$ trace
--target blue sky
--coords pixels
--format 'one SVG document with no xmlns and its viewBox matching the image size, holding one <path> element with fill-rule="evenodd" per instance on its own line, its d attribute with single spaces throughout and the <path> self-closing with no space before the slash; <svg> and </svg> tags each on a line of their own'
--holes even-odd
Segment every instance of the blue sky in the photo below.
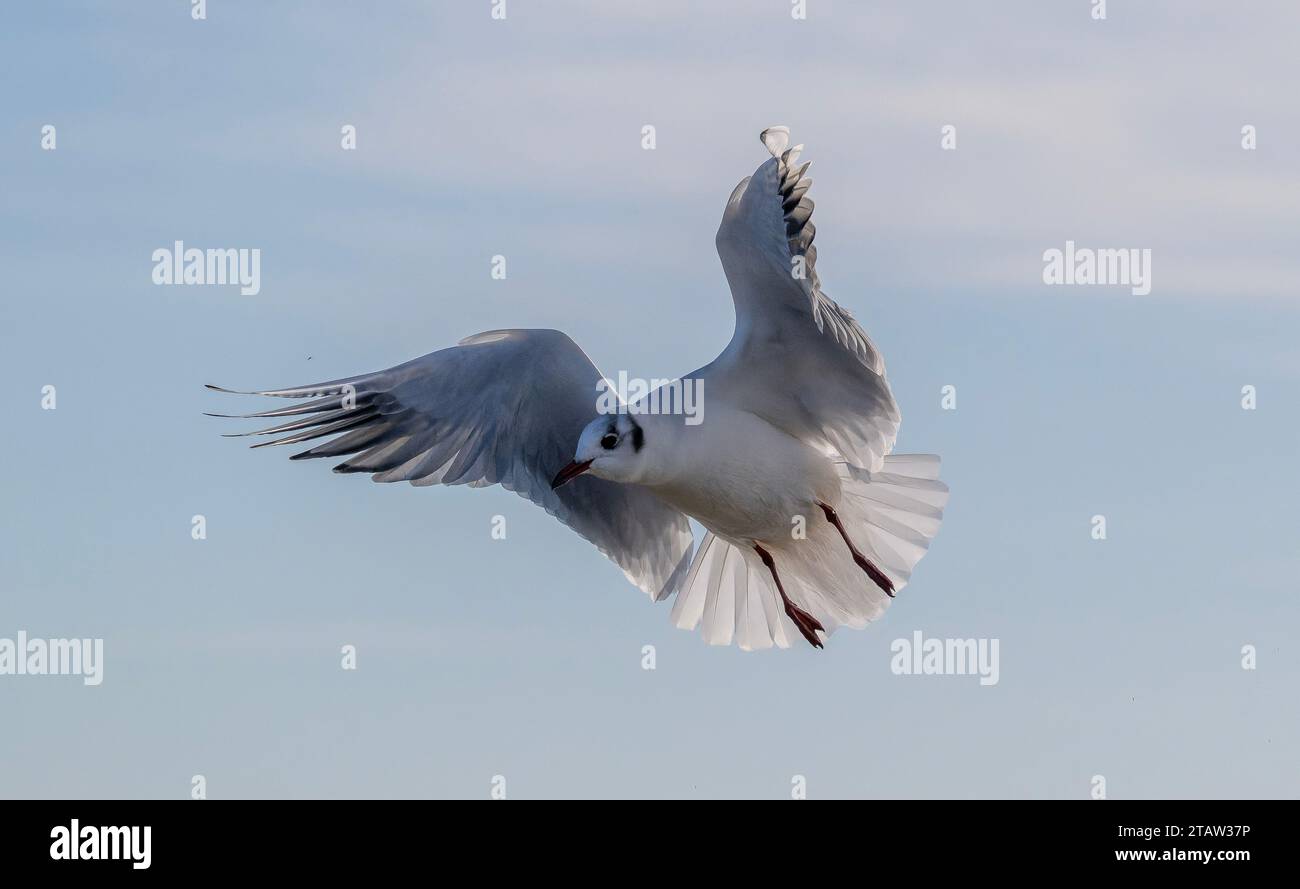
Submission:
<svg viewBox="0 0 1300 889">
<path fill-rule="evenodd" d="M 792 20 L 787 2 L 509 3 L 506 21 L 492 21 L 488 3 L 293 4 L 211 0 L 203 22 L 174 2 L 10 4 L 0 14 L 0 250 L 6 276 L 0 320 L 6 507 L 0 515 L 0 636 L 104 637 L 105 681 L 0 676 L 0 796 L 185 797 L 198 773 L 214 797 L 487 796 L 493 775 L 506 776 L 509 796 L 789 796 L 792 775 L 806 775 L 809 796 L 1087 797 L 1099 773 L 1111 797 L 1296 796 L 1296 713 L 1297 444 L 1300 176 L 1294 5 L 1110 1 L 1106 21 L 1093 21 L 1088 2 L 866 4 L 809 0 L 807 21 Z M 757 131 L 782 123 L 810 161 L 824 289 L 856 314 L 883 352 L 904 418 L 898 450 L 940 453 L 953 495 L 937 542 L 883 622 L 835 635 L 827 648 L 744 654 L 678 630 L 590 546 L 524 500 L 503 491 L 378 485 L 218 437 L 230 428 L 200 413 L 241 407 L 201 386 L 291 386 L 384 368 L 492 327 L 543 326 L 566 329 L 605 373 L 664 378 L 706 364 L 730 338 L 733 311 L 712 241 L 727 195 L 765 156 Z M 261 248 L 263 289 L 153 286 L 151 252 L 180 238 L 192 246 Z M 1152 249 L 1154 289 L 1044 286 L 1041 253 L 1065 243 Z M 892 675 L 889 644 L 913 634 L 1000 639 L 1001 681 Z M 340 670 L 340 645 L 357 645 L 359 669 Z M 357 126 L 358 150 L 339 149 L 341 125 Z M 494 254 L 508 257 L 507 281 L 488 277 Z M 191 540 L 191 515 L 207 516 L 208 539 Z M 42 125 L 57 126 L 57 150 L 40 150 Z M 957 150 L 939 149 L 943 125 L 957 127 Z M 57 386 L 57 410 L 40 409 L 42 386 Z M 641 670 L 641 646 L 656 646 L 657 670 Z M 491 539 L 492 516 L 507 516 L 508 539 Z M 941 410 L 942 386 L 957 387 L 957 410 Z M 1091 539 L 1093 515 L 1107 516 L 1107 540 Z M 1242 646 L 1257 647 L 1258 669 L 1241 669 Z M 1257 150 L 1240 148 L 1244 124 L 1257 127 Z M 1256 386 L 1258 409 L 1241 409 L 1242 386 Z M 656 126 L 656 150 L 641 149 L 643 125 Z"/>
</svg>

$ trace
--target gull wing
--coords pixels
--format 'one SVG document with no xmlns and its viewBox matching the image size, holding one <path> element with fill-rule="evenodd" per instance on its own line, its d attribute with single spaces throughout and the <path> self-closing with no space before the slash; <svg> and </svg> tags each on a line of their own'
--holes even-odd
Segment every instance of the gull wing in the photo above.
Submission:
<svg viewBox="0 0 1300 889">
<path fill-rule="evenodd" d="M 763 131 L 760 138 L 773 156 L 737 186 L 728 202 L 715 241 L 735 304 L 736 324 L 732 342 L 714 362 L 691 375 L 706 378 L 706 398 L 718 398 L 764 418 L 790 434 L 821 447 L 830 455 L 871 471 L 879 471 L 896 438 L 901 415 L 887 383 L 882 356 L 851 314 L 823 293 L 817 271 L 813 201 L 806 195 L 813 181 L 805 176 L 809 165 L 796 166 L 802 145 L 787 150 L 788 129 L 776 126 Z"/>
<path fill-rule="evenodd" d="M 567 335 L 555 330 L 514 330 L 483 332 L 444 349 L 380 372 L 295 388 L 241 393 L 307 400 L 304 404 L 242 416 L 290 419 L 286 422 L 242 436 L 281 436 L 252 446 L 296 444 L 323 438 L 328 440 L 290 457 L 295 460 L 348 456 L 333 469 L 338 473 L 366 472 L 377 482 L 408 481 L 414 485 L 501 485 L 537 504 L 592 543 L 621 568 L 632 583 L 658 601 L 678 588 L 690 562 L 693 540 L 687 518 L 643 487 L 616 483 L 585 475 L 554 491 L 550 480 L 571 459 L 582 428 L 597 415 L 599 370 Z"/>
</svg>

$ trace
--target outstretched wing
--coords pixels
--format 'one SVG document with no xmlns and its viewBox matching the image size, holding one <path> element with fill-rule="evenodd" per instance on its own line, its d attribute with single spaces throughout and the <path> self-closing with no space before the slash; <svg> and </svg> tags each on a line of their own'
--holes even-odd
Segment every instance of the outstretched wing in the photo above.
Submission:
<svg viewBox="0 0 1300 889">
<path fill-rule="evenodd" d="M 816 266 L 815 227 L 811 220 L 813 201 L 806 195 L 813 181 L 805 176 L 809 164 L 795 166 L 802 146 L 786 150 L 788 129 L 775 126 L 762 132 L 761 139 L 773 156 L 737 186 L 727 204 L 715 241 L 736 306 L 736 329 L 730 344 L 714 362 L 692 375 L 707 378 L 710 395 L 750 411 L 799 438 L 821 445 L 827 453 L 876 472 L 896 439 L 900 415 L 885 377 L 884 359 L 851 315 L 822 292 Z"/>
<path fill-rule="evenodd" d="M 582 429 L 597 413 L 599 371 L 569 336 L 554 330 L 501 330 L 481 333 L 450 347 L 380 372 L 297 388 L 237 393 L 311 399 L 302 405 L 241 416 L 269 418 L 292 417 L 288 422 L 244 435 L 283 436 L 253 446 L 294 444 L 331 436 L 330 440 L 293 455 L 291 460 L 352 455 L 333 468 L 336 473 L 367 472 L 378 482 L 410 481 L 413 485 L 498 484 L 538 504 L 596 546 L 623 569 L 630 581 L 658 601 L 676 590 L 690 562 L 693 540 L 687 518 L 641 486 L 620 484 L 585 475 L 555 491 L 549 485 L 556 472 L 570 460 Z"/>
</svg>

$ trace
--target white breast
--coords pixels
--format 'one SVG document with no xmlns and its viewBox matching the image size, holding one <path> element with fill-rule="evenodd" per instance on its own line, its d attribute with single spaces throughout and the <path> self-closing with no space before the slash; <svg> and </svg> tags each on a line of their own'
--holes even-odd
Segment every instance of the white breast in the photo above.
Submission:
<svg viewBox="0 0 1300 889">
<path fill-rule="evenodd" d="M 682 425 L 675 431 L 670 461 L 665 462 L 663 477 L 655 480 L 654 490 L 662 499 L 698 521 L 715 534 L 738 544 L 789 537 L 798 515 L 807 523 L 820 516 L 816 502 L 839 503 L 840 482 L 829 457 L 748 412 L 723 407 L 715 402 L 710 405 L 703 422 L 696 426 Z"/>
</svg>

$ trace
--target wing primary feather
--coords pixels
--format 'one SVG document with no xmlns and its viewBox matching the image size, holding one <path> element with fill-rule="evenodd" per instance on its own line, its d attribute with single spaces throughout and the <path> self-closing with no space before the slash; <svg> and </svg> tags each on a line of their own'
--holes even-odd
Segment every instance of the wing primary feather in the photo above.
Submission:
<svg viewBox="0 0 1300 889">
<path fill-rule="evenodd" d="M 230 394 L 299 398 L 313 396 L 340 395 L 344 393 L 346 386 L 350 385 L 354 386 L 364 378 L 355 378 L 334 381 L 308 386 L 274 390 L 233 390 L 211 384 L 205 384 L 205 388 L 215 391 Z"/>
<path fill-rule="evenodd" d="M 272 418 L 305 414 L 340 408 L 342 399 L 340 395 L 320 399 L 306 404 L 246 414 L 225 414 L 205 412 L 205 416 L 224 418 L 248 419 L 253 418 Z M 359 404 L 362 398 L 358 395 Z"/>
<path fill-rule="evenodd" d="M 270 435 L 318 426 L 333 422 L 346 416 L 367 416 L 375 413 L 374 409 L 369 407 L 360 409 L 342 409 L 260 430 L 238 433 L 223 434 L 223 437 L 241 437 Z"/>
<path fill-rule="evenodd" d="M 789 140 L 789 129 L 784 126 L 774 126 L 764 129 L 760 134 L 760 140 L 773 156 L 779 156 L 785 149 Z"/>
<path fill-rule="evenodd" d="M 373 414 L 364 416 L 347 418 L 317 429 L 284 438 L 266 442 L 260 442 L 249 447 L 256 448 L 289 444 L 293 444 L 333 434 L 373 420 Z"/>
<path fill-rule="evenodd" d="M 297 460 L 343 456 L 380 443 L 385 435 L 393 431 L 393 425 L 386 423 L 376 423 L 349 432 L 331 441 L 291 456 L 290 460 Z"/>
<path fill-rule="evenodd" d="M 787 213 L 792 209 L 798 205 L 800 201 L 811 187 L 812 183 L 812 179 L 806 179 L 800 181 L 785 197 L 783 201 L 783 211 Z"/>
</svg>

